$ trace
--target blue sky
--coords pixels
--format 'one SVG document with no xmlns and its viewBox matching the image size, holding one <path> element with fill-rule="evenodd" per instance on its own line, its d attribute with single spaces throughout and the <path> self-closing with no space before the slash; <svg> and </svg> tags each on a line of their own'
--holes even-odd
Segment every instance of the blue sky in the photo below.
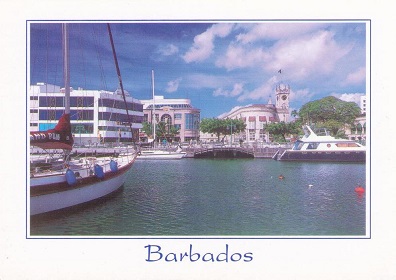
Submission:
<svg viewBox="0 0 396 280">
<path fill-rule="evenodd" d="M 290 108 L 298 110 L 304 103 L 330 95 L 333 95 L 347 101 L 358 101 L 360 96 L 366 94 L 367 51 L 366 40 L 366 22 L 346 21 L 256 21 L 151 22 L 142 21 L 138 22 L 112 22 L 111 27 L 125 89 L 136 99 L 151 99 L 151 70 L 155 71 L 155 93 L 170 98 L 190 98 L 193 106 L 201 109 L 201 118 L 216 117 L 231 110 L 236 107 L 268 102 L 270 97 L 275 101 L 274 88 L 280 82 L 291 86 Z M 70 22 L 71 85 L 76 88 L 116 90 L 118 82 L 105 22 Z M 30 22 L 28 28 L 30 55 L 30 83 L 44 82 L 62 85 L 61 32 L 60 24 L 55 22 Z"/>
</svg>

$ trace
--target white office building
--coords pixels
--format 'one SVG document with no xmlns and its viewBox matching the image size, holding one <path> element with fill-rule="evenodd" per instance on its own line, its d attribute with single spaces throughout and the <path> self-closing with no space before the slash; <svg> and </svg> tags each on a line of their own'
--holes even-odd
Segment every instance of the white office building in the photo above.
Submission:
<svg viewBox="0 0 396 280">
<path fill-rule="evenodd" d="M 96 143 L 119 142 L 135 142 L 139 140 L 139 131 L 142 127 L 143 115 L 143 104 L 138 100 L 133 98 L 126 92 L 126 98 L 128 109 L 128 114 L 125 105 L 120 89 L 114 92 L 99 90 L 86 90 L 81 88 L 75 89 L 71 88 L 70 96 L 70 116 L 73 136 L 75 144 L 87 145 Z M 29 90 L 30 100 L 30 131 L 43 131 L 54 128 L 64 111 L 64 90 L 59 86 L 43 83 L 38 83 L 35 85 L 31 85 Z M 128 120 L 128 115 L 132 126 L 133 133 L 131 133 Z"/>
</svg>

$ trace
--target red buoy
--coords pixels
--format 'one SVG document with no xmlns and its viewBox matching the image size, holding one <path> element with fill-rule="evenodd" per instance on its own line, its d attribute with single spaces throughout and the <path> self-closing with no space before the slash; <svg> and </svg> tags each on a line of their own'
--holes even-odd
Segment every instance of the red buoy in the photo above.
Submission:
<svg viewBox="0 0 396 280">
<path fill-rule="evenodd" d="M 359 186 L 358 185 L 355 189 L 355 192 L 359 194 L 363 194 L 365 191 L 365 189 L 363 187 Z"/>
</svg>

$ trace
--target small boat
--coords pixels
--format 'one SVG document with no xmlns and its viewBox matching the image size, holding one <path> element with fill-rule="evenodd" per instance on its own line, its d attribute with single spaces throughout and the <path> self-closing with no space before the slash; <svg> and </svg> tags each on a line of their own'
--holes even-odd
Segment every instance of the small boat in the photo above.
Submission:
<svg viewBox="0 0 396 280">
<path fill-rule="evenodd" d="M 156 149 L 149 149 L 145 150 L 143 149 L 138 152 L 137 160 L 138 159 L 151 159 L 155 160 L 164 159 L 180 159 L 185 157 L 187 152 L 183 152 L 181 148 L 179 148 L 175 151 L 172 151 Z"/>
<path fill-rule="evenodd" d="M 325 130 L 320 134 L 316 134 L 308 125 L 304 126 L 305 135 L 300 139 L 295 142 L 292 148 L 281 152 L 280 150 L 272 157 L 277 160 L 290 161 L 316 161 L 339 162 L 366 162 L 366 147 L 355 141 L 344 139 L 338 139 L 329 135 L 329 131 Z"/>
<path fill-rule="evenodd" d="M 184 158 L 186 154 L 187 153 L 182 151 L 181 147 L 179 145 L 176 151 L 160 149 L 156 148 L 156 120 L 154 117 L 152 121 L 153 133 L 153 139 L 150 141 L 154 148 L 152 149 L 143 149 L 139 150 L 137 159 L 150 159 L 154 160 L 163 159 L 179 159 Z M 154 78 L 154 70 L 152 70 L 152 87 L 153 109 L 153 116 L 155 116 L 155 101 Z"/>
<path fill-rule="evenodd" d="M 45 151 L 63 151 L 63 157 L 54 157 L 52 153 L 48 153 L 48 156 L 41 155 L 33 155 L 30 160 L 30 185 L 29 192 L 30 216 L 46 213 L 71 207 L 95 200 L 110 194 L 118 189 L 124 184 L 126 175 L 132 166 L 138 153 L 133 149 L 126 149 L 112 156 L 94 157 L 95 156 L 71 158 L 74 140 L 71 130 L 70 115 L 70 87 L 68 61 L 68 39 L 67 24 L 62 24 L 63 32 L 63 45 L 65 88 L 65 108 L 64 113 L 60 118 L 55 128 L 45 131 L 30 132 L 30 145 Z M 118 75 L 121 88 L 123 93 L 123 89 L 120 75 Z M 110 40 L 112 42 L 110 26 L 108 25 Z M 114 45 L 112 43 L 113 53 L 115 57 Z M 118 64 L 116 63 L 117 72 L 119 72 Z"/>
</svg>

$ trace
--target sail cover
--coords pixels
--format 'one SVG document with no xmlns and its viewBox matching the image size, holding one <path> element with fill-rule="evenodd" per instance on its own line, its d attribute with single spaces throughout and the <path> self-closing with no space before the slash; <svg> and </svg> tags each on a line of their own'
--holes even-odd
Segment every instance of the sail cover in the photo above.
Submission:
<svg viewBox="0 0 396 280">
<path fill-rule="evenodd" d="M 52 129 L 46 131 L 42 131 L 30 132 L 30 145 L 39 147 L 43 149 L 66 149 L 71 150 L 73 143 L 73 138 L 71 133 L 70 114 L 63 114 L 59 120 L 57 125 Z"/>
</svg>

